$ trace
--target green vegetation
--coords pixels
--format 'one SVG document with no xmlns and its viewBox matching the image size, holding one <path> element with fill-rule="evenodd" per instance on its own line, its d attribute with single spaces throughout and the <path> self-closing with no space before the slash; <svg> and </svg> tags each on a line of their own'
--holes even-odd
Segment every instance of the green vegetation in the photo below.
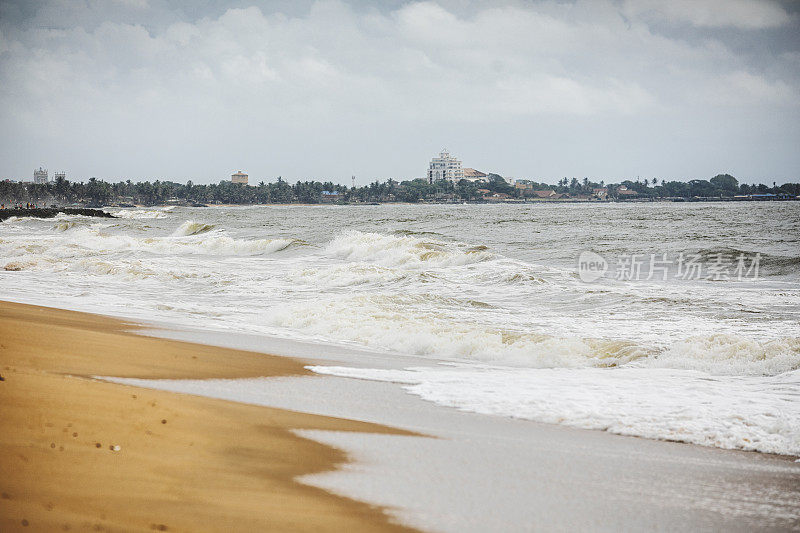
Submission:
<svg viewBox="0 0 800 533">
<path fill-rule="evenodd" d="M 612 185 L 584 180 L 562 178 L 555 186 L 520 179 L 526 188 L 518 188 L 509 184 L 499 175 L 489 174 L 488 182 L 471 183 L 463 179 L 459 184 L 443 180 L 431 184 L 422 179 L 400 182 L 390 179 L 384 182 L 375 181 L 366 186 L 352 188 L 327 181 L 299 181 L 292 185 L 279 178 L 274 182 L 251 186 L 222 181 L 216 184 L 196 185 L 190 181 L 185 184 L 161 180 L 134 183 L 130 181 L 111 183 L 93 178 L 85 182 L 71 182 L 62 178 L 46 184 L 0 181 L 0 202 L 6 205 L 31 203 L 42 204 L 101 206 L 112 204 L 162 205 L 168 203 L 211 204 L 321 203 L 412 202 L 429 201 L 433 202 L 478 201 L 488 198 L 520 200 L 535 197 L 534 191 L 552 190 L 566 199 L 597 199 L 597 189 L 606 189 L 609 199 L 691 198 L 730 198 L 737 195 L 772 194 L 781 197 L 797 197 L 800 193 L 800 182 L 775 186 L 739 184 L 737 179 L 727 174 L 717 175 L 709 180 L 673 181 L 626 180 Z"/>
<path fill-rule="evenodd" d="M 772 188 L 762 184 L 739 184 L 737 179 L 727 174 L 720 174 L 708 180 L 691 180 L 687 182 L 674 181 L 666 182 L 663 179 L 659 185 L 655 180 L 649 184 L 647 179 L 643 181 L 623 181 L 620 185 L 625 186 L 630 190 L 635 191 L 639 197 L 652 198 L 722 198 L 738 196 L 773 194 L 777 196 L 795 197 L 800 195 L 800 183 L 789 183 L 779 186 L 773 184 Z M 614 187 L 614 196 L 619 196 L 618 187 Z"/>
</svg>

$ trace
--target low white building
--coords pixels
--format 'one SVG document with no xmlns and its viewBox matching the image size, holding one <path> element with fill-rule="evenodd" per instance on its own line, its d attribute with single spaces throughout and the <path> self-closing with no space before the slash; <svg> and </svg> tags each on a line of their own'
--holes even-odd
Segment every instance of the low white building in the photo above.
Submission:
<svg viewBox="0 0 800 533">
<path fill-rule="evenodd" d="M 445 179 L 455 182 L 457 182 L 464 178 L 462 166 L 462 162 L 454 157 L 444 148 L 438 157 L 434 157 L 431 161 L 427 173 L 428 182 L 432 184 L 435 181 Z"/>
<path fill-rule="evenodd" d="M 470 168 L 463 168 L 463 179 L 472 182 L 484 181 L 488 182 L 488 176 L 486 173 Z"/>
<path fill-rule="evenodd" d="M 48 181 L 48 170 L 41 167 L 39 169 L 34 171 L 34 175 L 33 177 L 34 183 L 39 184 L 46 184 Z"/>
</svg>

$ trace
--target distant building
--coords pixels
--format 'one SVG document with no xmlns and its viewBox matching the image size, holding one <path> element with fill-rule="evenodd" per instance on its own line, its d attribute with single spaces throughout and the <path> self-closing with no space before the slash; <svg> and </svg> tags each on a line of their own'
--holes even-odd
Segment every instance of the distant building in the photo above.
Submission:
<svg viewBox="0 0 800 533">
<path fill-rule="evenodd" d="M 323 202 L 334 202 L 339 200 L 340 196 L 337 191 L 333 191 L 323 190 L 321 194 L 321 198 Z"/>
<path fill-rule="evenodd" d="M 510 198 L 510 195 L 506 193 L 501 193 L 495 192 L 490 195 L 484 195 L 484 198 L 488 200 L 492 199 L 497 200 L 506 200 Z"/>
<path fill-rule="evenodd" d="M 61 171 L 63 172 L 56 172 L 54 175 L 54 181 L 56 181 L 60 179 L 65 180 L 66 178 L 65 172 Z"/>
<path fill-rule="evenodd" d="M 539 198 L 546 199 L 554 199 L 559 197 L 560 195 L 555 191 L 551 189 L 547 189 L 545 190 L 538 190 L 534 191 L 535 195 Z"/>
<path fill-rule="evenodd" d="M 620 196 L 637 196 L 638 192 L 628 189 L 627 186 L 623 185 L 617 189 L 617 194 Z"/>
<path fill-rule="evenodd" d="M 450 153 L 444 148 L 437 158 L 436 156 L 431 160 L 427 174 L 428 183 L 432 183 L 437 180 L 446 179 L 455 182 L 457 182 L 464 178 L 464 173 L 462 167 L 462 162 L 449 154 Z"/>
<path fill-rule="evenodd" d="M 467 180 L 471 182 L 484 181 L 488 181 L 488 176 L 487 174 L 472 168 L 463 168 L 463 179 Z"/>
<path fill-rule="evenodd" d="M 34 171 L 33 180 L 34 178 L 34 183 L 41 184 L 45 184 L 49 181 L 48 178 L 48 170 L 41 167 L 39 169 Z"/>
<path fill-rule="evenodd" d="M 603 200 L 607 199 L 608 195 L 608 190 L 605 186 L 601 188 L 594 188 L 593 191 L 594 196 L 595 196 L 599 199 Z"/>
<path fill-rule="evenodd" d="M 231 182 L 234 183 L 244 184 L 248 184 L 248 174 L 244 173 L 240 170 L 235 173 L 231 175 Z"/>
</svg>

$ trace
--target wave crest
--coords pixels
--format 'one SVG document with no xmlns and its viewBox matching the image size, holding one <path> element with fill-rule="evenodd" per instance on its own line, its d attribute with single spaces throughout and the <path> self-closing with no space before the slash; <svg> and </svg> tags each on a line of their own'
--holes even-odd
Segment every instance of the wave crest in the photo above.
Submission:
<svg viewBox="0 0 800 533">
<path fill-rule="evenodd" d="M 168 210 L 164 209 L 160 210 L 134 209 L 125 209 L 112 213 L 115 217 L 125 219 L 162 219 L 168 217 Z"/>
<path fill-rule="evenodd" d="M 745 375 L 774 375 L 800 369 L 800 337 L 786 337 L 765 342 L 761 342 L 738 335 L 716 334 L 709 336 L 696 336 L 673 343 L 649 362 L 648 366 L 669 368 L 698 370 L 716 374 Z"/>
<path fill-rule="evenodd" d="M 461 320 L 466 307 L 478 307 L 490 315 L 495 311 L 490 304 L 434 294 L 365 294 L 331 297 L 322 301 L 291 303 L 272 309 L 270 324 L 334 342 L 357 343 L 371 348 L 393 352 L 532 368 L 602 368 L 627 366 L 694 370 L 720 375 L 775 375 L 800 369 L 800 338 L 788 337 L 770 341 L 760 341 L 740 335 L 697 336 L 674 341 L 666 346 L 620 338 L 602 338 L 546 331 L 505 329 L 487 325 L 493 321 L 487 315 L 485 323 Z"/>
<path fill-rule="evenodd" d="M 175 236 L 189 236 L 196 235 L 208 232 L 212 230 L 216 227 L 214 224 L 208 224 L 191 220 L 187 220 L 172 234 Z"/>
<path fill-rule="evenodd" d="M 354 231 L 348 231 L 332 240 L 325 248 L 325 253 L 347 260 L 369 262 L 385 266 L 412 268 L 459 266 L 477 263 L 493 259 L 496 256 L 483 247 L 472 248 L 464 244 L 430 240 L 426 240 L 408 235 L 388 235 L 377 233 Z"/>
</svg>

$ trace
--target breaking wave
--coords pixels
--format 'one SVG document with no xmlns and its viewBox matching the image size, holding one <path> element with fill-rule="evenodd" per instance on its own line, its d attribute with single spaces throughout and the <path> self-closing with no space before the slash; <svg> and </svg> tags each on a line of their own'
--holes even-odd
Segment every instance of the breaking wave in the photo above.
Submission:
<svg viewBox="0 0 800 533">
<path fill-rule="evenodd" d="M 311 288 L 343 288 L 356 286 L 394 284 L 411 278 L 410 274 L 401 270 L 397 269 L 361 263 L 352 264 L 336 265 L 329 267 L 310 267 L 292 270 L 287 274 L 287 278 L 293 283 Z M 419 273 L 420 277 L 425 275 Z"/>
<path fill-rule="evenodd" d="M 77 224 L 73 221 L 61 221 L 56 224 L 53 227 L 54 230 L 63 232 L 74 227 Z"/>
<path fill-rule="evenodd" d="M 148 209 L 125 209 L 112 213 L 115 217 L 125 219 L 160 219 L 167 218 L 170 210 L 164 209 L 146 210 Z"/>
<path fill-rule="evenodd" d="M 800 338 L 788 337 L 767 341 L 757 341 L 743 336 L 726 334 L 715 334 L 708 336 L 696 336 L 673 343 L 648 362 L 648 366 L 653 367 L 696 370 L 716 374 L 739 375 L 775 375 L 800 369 Z"/>
<path fill-rule="evenodd" d="M 207 224 L 188 220 L 181 225 L 173 234 L 175 236 L 187 236 L 196 235 L 208 232 L 212 230 L 216 227 L 214 224 Z"/>
<path fill-rule="evenodd" d="M 697 336 L 677 341 L 665 347 L 624 339 L 553 335 L 534 331 L 517 331 L 463 321 L 463 317 L 474 316 L 470 309 L 479 308 L 487 324 L 495 311 L 491 305 L 484 302 L 432 295 L 412 295 L 367 294 L 277 306 L 270 312 L 270 324 L 334 342 L 356 343 L 375 349 L 400 353 L 533 368 L 605 368 L 629 366 L 694 370 L 721 375 L 774 375 L 800 369 L 800 338 L 789 337 L 768 341 L 758 341 L 744 336 L 728 335 Z"/>
<path fill-rule="evenodd" d="M 516 369 L 454 365 L 449 367 L 415 367 L 401 370 L 315 366 L 307 367 L 320 374 L 399 383 L 409 392 L 440 405 L 490 415 L 498 415 L 646 438 L 679 441 L 714 447 L 800 456 L 800 399 L 796 392 L 800 386 L 800 372 L 794 371 L 771 377 L 729 377 L 711 378 L 699 372 L 681 370 L 628 368 L 618 369 Z"/>
<path fill-rule="evenodd" d="M 496 256 L 483 247 L 474 248 L 462 243 L 454 243 L 424 239 L 407 235 L 388 235 L 377 233 L 354 231 L 348 231 L 332 240 L 324 249 L 327 254 L 342 259 L 369 262 L 384 266 L 410 268 L 443 267 L 468 265 L 493 259 Z"/>
<path fill-rule="evenodd" d="M 731 283 L 601 280 L 593 284 L 582 283 L 574 271 L 578 248 L 602 240 L 604 252 L 657 249 L 676 250 L 678 236 L 632 206 L 613 215 L 608 232 L 598 231 L 597 209 L 581 214 L 581 206 L 537 209 L 536 221 L 510 207 L 464 210 L 420 205 L 384 219 L 386 209 L 214 208 L 186 216 L 184 208 L 115 210 L 119 221 L 61 215 L 53 219 L 13 219 L 0 227 L 0 283 L 7 298 L 38 297 L 108 313 L 365 348 L 392 357 L 402 353 L 474 369 L 475 373 L 441 400 L 462 407 L 631 434 L 759 450 L 787 450 L 770 432 L 787 436 L 785 420 L 757 407 L 767 393 L 783 394 L 800 372 L 800 330 L 796 319 L 800 294 L 796 280 L 783 277 L 800 273 L 795 229 L 773 239 L 774 228 L 732 228 L 720 218 L 712 239 L 703 235 L 680 242 L 686 253 L 698 251 L 704 262 L 761 249 L 762 278 Z M 445 394 L 449 376 L 397 376 Z M 669 400 L 660 411 L 646 411 L 637 391 L 651 392 L 655 402 Z M 722 405 L 727 392 L 740 404 L 744 423 Z M 650 232 L 631 231 L 631 218 L 654 230 Z M 487 368 L 504 369 L 494 382 Z M 471 390 L 485 392 L 481 398 L 462 396 Z M 682 400 L 693 412 L 681 419 Z M 513 385 L 517 392 L 504 398 L 500 393 Z M 725 424 L 740 429 L 725 434 Z"/>
<path fill-rule="evenodd" d="M 274 253 L 285 249 L 296 243 L 303 243 L 295 239 L 237 239 L 215 229 L 210 225 L 187 222 L 172 235 L 164 237 L 135 237 L 127 234 L 107 233 L 103 227 L 77 227 L 69 222 L 60 222 L 54 227 L 60 235 L 41 236 L 37 239 L 10 239 L 3 244 L 2 251 L 6 258 L 15 258 L 14 264 L 29 268 L 38 264 L 41 269 L 59 262 L 85 258 L 86 254 L 103 256 L 124 252 L 144 252 L 161 255 L 201 254 L 223 256 L 261 255 Z"/>
<path fill-rule="evenodd" d="M 757 261 L 759 272 L 775 275 L 797 274 L 800 270 L 800 255 L 781 255 L 759 251 L 745 250 L 732 247 L 715 247 L 704 249 L 699 249 L 696 254 L 702 262 L 709 263 L 719 260 L 735 267 L 740 260 L 744 261 L 744 267 L 749 268 L 756 262 L 755 257 L 759 257 Z"/>
<path fill-rule="evenodd" d="M 218 255 L 258 255 L 275 253 L 286 249 L 299 241 L 292 239 L 258 239 L 250 240 L 233 238 L 226 235 L 212 235 L 199 240 L 179 243 L 177 247 L 179 252 Z M 170 246 L 162 241 L 157 248 L 162 250 L 165 245 Z"/>
</svg>

